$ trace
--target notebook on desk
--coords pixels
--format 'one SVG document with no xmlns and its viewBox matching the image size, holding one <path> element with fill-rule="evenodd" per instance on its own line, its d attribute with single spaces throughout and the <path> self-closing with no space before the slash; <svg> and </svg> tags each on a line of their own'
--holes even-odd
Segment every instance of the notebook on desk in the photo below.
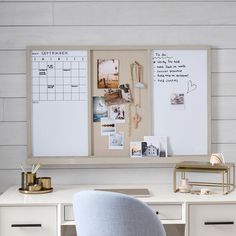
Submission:
<svg viewBox="0 0 236 236">
<path fill-rule="evenodd" d="M 133 189 L 93 189 L 96 191 L 106 191 L 120 193 L 128 195 L 135 197 L 150 197 L 150 193 L 149 189 L 143 188 L 133 188 L 135 189 L 131 188 Z"/>
</svg>

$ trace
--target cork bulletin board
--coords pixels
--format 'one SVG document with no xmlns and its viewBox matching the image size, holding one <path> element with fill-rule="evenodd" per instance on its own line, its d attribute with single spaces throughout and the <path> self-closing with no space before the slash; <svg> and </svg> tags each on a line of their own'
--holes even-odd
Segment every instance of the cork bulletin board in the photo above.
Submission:
<svg viewBox="0 0 236 236">
<path fill-rule="evenodd" d="M 209 47 L 143 47 L 81 47 L 38 47 L 28 47 L 27 59 L 28 97 L 28 163 L 39 162 L 47 164 L 80 164 L 85 166 L 128 165 L 134 166 L 138 165 L 147 166 L 160 163 L 173 163 L 191 158 L 202 160 L 210 153 L 210 127 L 209 123 L 210 115 L 209 99 L 210 95 L 209 76 Z M 141 143 L 143 146 L 143 140 L 147 141 L 150 136 L 159 136 L 166 137 L 167 151 L 157 157 L 146 156 L 139 158 L 130 158 L 137 156 L 131 154 L 131 144 Z M 176 127 L 184 128 L 186 120 L 191 122 L 184 135 L 179 137 L 179 131 Z M 190 131 L 192 126 L 201 127 L 202 132 L 196 134 L 196 130 Z M 196 148 L 190 150 L 185 148 L 193 143 Z M 166 82 L 171 77 L 172 82 Z M 191 101 L 193 106 L 188 105 Z"/>
</svg>

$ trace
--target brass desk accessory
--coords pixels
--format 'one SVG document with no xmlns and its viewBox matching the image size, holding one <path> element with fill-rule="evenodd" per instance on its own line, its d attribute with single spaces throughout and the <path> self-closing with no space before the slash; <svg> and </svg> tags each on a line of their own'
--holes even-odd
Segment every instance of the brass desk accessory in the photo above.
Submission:
<svg viewBox="0 0 236 236">
<path fill-rule="evenodd" d="M 211 163 L 205 162 L 181 162 L 175 165 L 173 176 L 173 188 L 174 192 L 177 192 L 181 190 L 181 188 L 177 188 L 176 184 L 177 180 L 177 173 L 180 173 L 180 176 L 181 180 L 186 179 L 186 173 L 209 173 L 209 174 L 213 173 L 220 174 L 222 178 L 221 182 L 209 182 L 205 181 L 201 182 L 194 182 L 188 181 L 188 183 L 191 187 L 196 186 L 205 186 L 218 187 L 222 188 L 222 192 L 223 194 L 227 194 L 233 191 L 235 187 L 235 167 L 234 163 L 229 163 L 212 165 Z"/>
<path fill-rule="evenodd" d="M 21 177 L 21 188 L 19 188 L 19 192 L 27 194 L 37 194 L 48 193 L 53 191 L 53 189 L 51 186 L 51 177 L 42 177 L 36 178 L 36 174 L 38 169 L 40 168 L 40 164 L 35 165 L 32 166 L 32 170 L 28 172 L 27 173 L 21 164 L 21 168 L 22 170 Z"/>
</svg>

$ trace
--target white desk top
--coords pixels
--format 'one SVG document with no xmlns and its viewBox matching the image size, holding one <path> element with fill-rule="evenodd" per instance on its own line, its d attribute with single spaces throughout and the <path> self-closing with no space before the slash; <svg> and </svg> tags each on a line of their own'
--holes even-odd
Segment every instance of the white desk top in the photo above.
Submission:
<svg viewBox="0 0 236 236">
<path fill-rule="evenodd" d="M 150 197 L 140 198 L 143 202 L 151 203 L 218 203 L 216 202 L 223 203 L 236 203 L 236 191 L 233 192 L 227 195 L 222 195 L 222 193 L 217 193 L 210 195 L 198 195 L 187 193 L 174 193 L 173 190 L 172 185 L 166 185 L 162 184 L 156 185 L 145 185 L 140 185 L 74 185 L 54 186 L 54 190 L 52 193 L 44 194 L 25 194 L 19 193 L 18 188 L 20 187 L 14 186 L 10 188 L 0 196 L 0 205 L 8 205 L 35 204 L 44 205 L 51 204 L 49 205 L 64 204 L 72 204 L 73 196 L 76 192 L 84 190 L 103 189 L 137 188 L 149 188 L 151 195 Z"/>
</svg>

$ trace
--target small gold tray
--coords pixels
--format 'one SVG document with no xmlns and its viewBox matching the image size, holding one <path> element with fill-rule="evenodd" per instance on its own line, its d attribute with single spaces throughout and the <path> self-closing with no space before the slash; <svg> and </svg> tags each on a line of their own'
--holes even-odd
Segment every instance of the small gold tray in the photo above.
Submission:
<svg viewBox="0 0 236 236">
<path fill-rule="evenodd" d="M 53 191 L 53 188 L 48 189 L 44 189 L 36 191 L 25 190 L 21 188 L 19 188 L 19 192 L 21 193 L 28 194 L 40 194 L 49 193 Z"/>
</svg>

